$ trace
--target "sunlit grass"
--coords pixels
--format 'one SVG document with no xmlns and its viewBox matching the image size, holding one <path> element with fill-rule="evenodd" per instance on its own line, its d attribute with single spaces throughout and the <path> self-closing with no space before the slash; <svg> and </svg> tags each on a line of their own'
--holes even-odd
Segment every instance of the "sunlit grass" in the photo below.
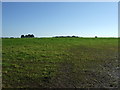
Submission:
<svg viewBox="0 0 120 90">
<path fill-rule="evenodd" d="M 50 87 L 54 85 L 54 80 L 52 84 L 51 82 L 57 77 L 58 77 L 60 73 L 65 74 L 66 71 L 59 71 L 62 66 L 61 66 L 62 64 L 64 69 L 64 65 L 73 65 L 72 67 L 70 66 L 72 71 L 69 71 L 74 77 L 76 74 L 76 77 L 71 78 L 77 81 L 77 79 L 84 83 L 86 82 L 84 78 L 88 78 L 93 81 L 93 78 L 88 77 L 84 71 L 96 70 L 98 67 L 98 71 L 100 65 L 103 65 L 108 62 L 114 62 L 114 58 L 117 56 L 118 48 L 118 39 L 114 38 L 25 38 L 19 39 L 21 38 L 16 38 L 14 39 L 3 39 L 2 57 L 3 75 L 3 87 L 45 87 Z M 32 86 L 31 85 L 34 83 L 34 85 Z M 59 79 L 63 79 L 65 78 L 61 78 Z M 74 74 L 71 73 L 76 73 Z"/>
</svg>

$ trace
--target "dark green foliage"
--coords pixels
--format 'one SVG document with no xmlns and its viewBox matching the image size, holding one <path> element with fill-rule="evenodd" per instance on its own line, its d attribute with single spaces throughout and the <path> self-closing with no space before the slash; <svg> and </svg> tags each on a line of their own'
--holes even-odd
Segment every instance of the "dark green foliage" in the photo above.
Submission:
<svg viewBox="0 0 120 90">
<path fill-rule="evenodd" d="M 33 34 L 29 34 L 27 35 L 23 36 L 25 35 L 21 35 L 21 38 L 33 38 L 35 36 Z"/>
<path fill-rule="evenodd" d="M 55 38 L 78 38 L 78 36 L 73 36 L 75 35 L 71 36 L 55 36 Z"/>
<path fill-rule="evenodd" d="M 24 38 L 24 35 L 21 35 L 21 38 Z"/>
</svg>

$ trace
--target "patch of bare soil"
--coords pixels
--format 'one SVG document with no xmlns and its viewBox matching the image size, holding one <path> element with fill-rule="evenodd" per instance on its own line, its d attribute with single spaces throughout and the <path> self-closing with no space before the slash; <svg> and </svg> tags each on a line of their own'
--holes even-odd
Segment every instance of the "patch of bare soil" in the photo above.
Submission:
<svg viewBox="0 0 120 90">
<path fill-rule="evenodd" d="M 103 64 L 98 65 L 98 67 L 93 69 L 85 70 L 78 69 L 80 68 L 78 66 L 77 71 L 78 72 L 74 71 L 75 67 L 75 63 L 72 62 L 72 56 L 67 58 L 66 57 L 66 61 L 60 64 L 60 66 L 58 70 L 59 73 L 58 73 L 57 77 L 52 79 L 51 82 L 51 86 L 49 87 L 54 88 L 109 88 L 113 89 L 118 90 L 118 81 L 119 75 L 118 70 L 119 68 L 118 63 L 118 59 L 116 55 L 115 56 L 115 57 L 108 62 L 108 60 Z"/>
<path fill-rule="evenodd" d="M 58 71 L 59 72 L 57 76 L 54 80 L 52 80 L 53 85 L 51 86 L 54 88 L 58 87 L 56 88 L 76 88 L 74 80 L 74 74 L 73 70 L 74 66 L 73 63 L 67 62 L 62 63 L 60 65 L 60 69 L 59 67 Z M 54 82 L 54 83 L 53 84 L 53 82 Z"/>
</svg>

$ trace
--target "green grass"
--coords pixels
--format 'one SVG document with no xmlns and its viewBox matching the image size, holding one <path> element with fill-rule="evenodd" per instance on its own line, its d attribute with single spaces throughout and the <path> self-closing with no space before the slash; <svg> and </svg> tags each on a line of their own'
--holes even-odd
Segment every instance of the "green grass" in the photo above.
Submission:
<svg viewBox="0 0 120 90">
<path fill-rule="evenodd" d="M 9 39 L 2 39 L 2 63 L 3 71 L 2 69 L 3 84 L 3 88 L 13 88 L 11 87 L 17 88 L 21 88 L 34 87 L 38 88 L 45 87 L 95 87 L 95 80 L 97 84 L 100 80 L 104 80 L 99 77 L 104 70 L 102 70 L 103 66 L 108 64 L 109 63 L 116 67 L 118 65 L 115 62 L 118 52 L 118 39 L 116 38 L 13 38 Z M 107 88 L 108 87 L 110 85 L 106 84 Z M 111 70 L 111 67 L 107 69 Z M 95 75 L 93 74 L 96 73 Z M 107 76 L 106 79 L 108 78 Z"/>
</svg>

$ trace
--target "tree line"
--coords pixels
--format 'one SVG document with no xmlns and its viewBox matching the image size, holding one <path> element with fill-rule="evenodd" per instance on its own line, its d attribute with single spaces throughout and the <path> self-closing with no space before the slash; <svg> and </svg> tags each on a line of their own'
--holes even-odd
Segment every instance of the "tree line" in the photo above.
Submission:
<svg viewBox="0 0 120 90">
<path fill-rule="evenodd" d="M 21 35 L 21 38 L 34 38 L 34 35 L 33 34 L 30 34 L 26 35 Z"/>
<path fill-rule="evenodd" d="M 73 36 L 75 35 L 71 36 L 55 36 L 55 38 L 64 38 L 73 37 L 77 37 L 78 39 L 78 36 Z"/>
<path fill-rule="evenodd" d="M 78 36 L 73 36 L 75 35 L 71 36 L 55 36 L 55 38 L 69 38 L 67 37 L 72 38 L 78 38 Z M 21 35 L 21 38 L 34 38 L 34 35 L 33 34 L 30 34 L 26 35 Z M 94 37 L 97 38 L 97 36 Z M 81 38 L 82 38 L 82 37 L 81 36 Z"/>
</svg>

